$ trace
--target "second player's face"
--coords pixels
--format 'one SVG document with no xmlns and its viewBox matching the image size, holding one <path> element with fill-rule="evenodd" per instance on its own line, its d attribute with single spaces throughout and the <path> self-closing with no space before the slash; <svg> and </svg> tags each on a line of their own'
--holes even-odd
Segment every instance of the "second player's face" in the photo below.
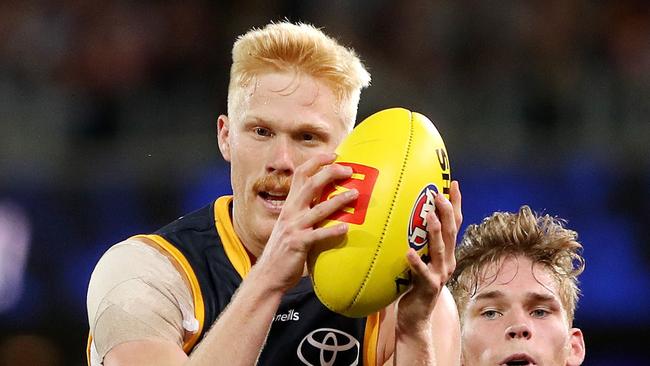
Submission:
<svg viewBox="0 0 650 366">
<path fill-rule="evenodd" d="M 231 162 L 231 178 L 234 197 L 234 223 L 236 231 L 243 241 L 263 244 L 267 241 L 287 197 L 294 172 L 297 167 L 318 153 L 333 152 L 347 133 L 348 128 L 340 112 L 341 108 L 332 90 L 322 81 L 303 74 L 272 72 L 259 75 L 242 102 L 240 117 L 228 122 L 226 159 Z"/>
<path fill-rule="evenodd" d="M 478 284 L 478 290 L 469 300 L 463 312 L 462 343 L 463 366 L 480 365 L 549 365 L 560 366 L 581 364 L 584 357 L 584 344 L 581 331 L 575 328 L 569 328 L 565 310 L 560 300 L 557 284 L 550 271 L 541 265 L 533 265 L 530 259 L 522 256 L 515 256 L 504 259 L 499 265 L 490 265 L 485 272 L 487 278 Z"/>
</svg>

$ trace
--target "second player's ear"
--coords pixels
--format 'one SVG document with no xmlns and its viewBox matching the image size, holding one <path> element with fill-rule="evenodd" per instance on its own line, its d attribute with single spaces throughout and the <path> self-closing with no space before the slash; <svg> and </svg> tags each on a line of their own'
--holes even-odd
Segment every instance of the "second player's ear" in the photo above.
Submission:
<svg viewBox="0 0 650 366">
<path fill-rule="evenodd" d="M 584 338 L 583 334 L 581 330 L 577 328 L 572 328 L 569 330 L 570 344 L 570 352 L 569 356 L 567 360 L 567 365 L 572 366 L 577 366 L 582 364 L 584 360 L 585 356 L 585 345 Z"/>
<path fill-rule="evenodd" d="M 221 153 L 224 159 L 229 162 L 231 157 L 230 150 L 230 145 L 229 122 L 230 124 L 229 118 L 225 115 L 219 115 L 217 122 L 217 133 L 218 145 Z"/>
</svg>

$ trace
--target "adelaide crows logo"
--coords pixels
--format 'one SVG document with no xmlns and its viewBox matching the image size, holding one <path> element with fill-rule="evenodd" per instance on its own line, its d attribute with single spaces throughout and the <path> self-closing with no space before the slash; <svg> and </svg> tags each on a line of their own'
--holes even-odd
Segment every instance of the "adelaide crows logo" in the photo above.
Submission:
<svg viewBox="0 0 650 366">
<path fill-rule="evenodd" d="M 426 216 L 431 210 L 435 210 L 435 206 L 434 199 L 438 193 L 437 187 L 433 184 L 429 184 L 421 191 L 416 200 L 410 216 L 408 230 L 408 238 L 409 246 L 418 251 L 426 245 L 428 244 L 428 237 L 426 229 L 427 224 L 426 220 Z"/>
</svg>

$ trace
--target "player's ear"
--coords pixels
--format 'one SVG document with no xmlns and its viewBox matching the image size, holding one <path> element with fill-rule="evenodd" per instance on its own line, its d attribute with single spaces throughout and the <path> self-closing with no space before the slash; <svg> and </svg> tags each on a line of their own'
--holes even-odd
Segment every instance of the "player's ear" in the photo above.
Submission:
<svg viewBox="0 0 650 366">
<path fill-rule="evenodd" d="M 226 161 L 230 162 L 231 157 L 230 150 L 230 143 L 229 124 L 230 122 L 228 116 L 224 115 L 219 115 L 217 122 L 217 131 L 218 145 L 221 153 L 223 157 Z"/>
<path fill-rule="evenodd" d="M 577 328 L 571 328 L 569 331 L 569 356 L 566 364 L 569 366 L 576 366 L 581 365 L 584 360 L 586 351 L 584 339 L 583 334 L 581 330 Z"/>
</svg>

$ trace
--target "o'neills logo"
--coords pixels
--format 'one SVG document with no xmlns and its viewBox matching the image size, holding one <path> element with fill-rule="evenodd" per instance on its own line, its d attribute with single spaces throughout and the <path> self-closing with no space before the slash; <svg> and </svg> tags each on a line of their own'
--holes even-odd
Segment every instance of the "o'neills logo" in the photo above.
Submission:
<svg viewBox="0 0 650 366">
<path fill-rule="evenodd" d="M 299 316 L 300 313 L 294 310 L 295 309 L 290 309 L 288 312 L 280 314 L 276 314 L 275 318 L 274 316 L 274 321 L 276 322 L 297 321 L 300 319 Z"/>
<path fill-rule="evenodd" d="M 408 230 L 408 241 L 410 246 L 416 250 L 419 250 L 429 243 L 426 229 L 427 224 L 426 220 L 426 216 L 430 211 L 435 209 L 434 199 L 438 192 L 436 185 L 430 184 L 421 191 L 416 200 L 410 216 Z"/>
<path fill-rule="evenodd" d="M 349 334 L 340 330 L 329 328 L 321 328 L 313 331 L 303 338 L 298 347 L 297 352 L 297 356 L 304 365 L 313 366 L 330 366 L 334 365 L 357 366 L 359 362 L 360 345 L 359 341 Z"/>
<path fill-rule="evenodd" d="M 329 220 L 335 220 L 359 225 L 363 223 L 365 219 L 372 192 L 379 173 L 377 169 L 372 167 L 354 163 L 342 162 L 337 162 L 337 164 L 348 166 L 352 168 L 353 172 L 352 176 L 348 179 L 336 182 L 325 187 L 321 196 L 320 202 L 327 200 L 338 194 L 342 193 L 348 190 L 355 189 L 359 192 L 358 198 L 352 202 L 352 206 L 347 206 L 342 209 L 337 211 L 328 217 Z"/>
</svg>

